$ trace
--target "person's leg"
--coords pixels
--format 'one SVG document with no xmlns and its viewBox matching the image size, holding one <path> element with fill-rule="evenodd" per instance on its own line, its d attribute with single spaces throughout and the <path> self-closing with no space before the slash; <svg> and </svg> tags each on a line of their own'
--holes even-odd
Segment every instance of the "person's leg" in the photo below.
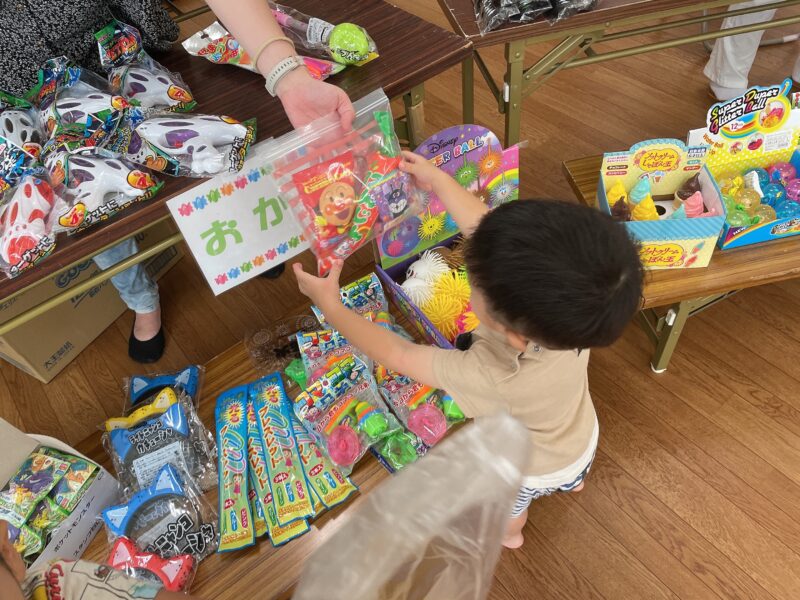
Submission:
<svg viewBox="0 0 800 600">
<path fill-rule="evenodd" d="M 719 101 L 728 100 L 744 93 L 748 86 L 748 75 L 756 55 L 764 31 L 748 33 L 717 39 L 709 60 L 703 72 L 710 81 L 712 91 Z M 773 19 L 775 9 L 723 19 L 722 30 L 745 25 L 767 22 Z M 731 6 L 731 10 L 767 4 L 775 0 L 755 0 Z"/>
<path fill-rule="evenodd" d="M 147 275 L 144 265 L 140 263 L 112 277 L 111 282 L 118 291 L 122 300 L 136 314 L 129 349 L 132 358 L 140 362 L 152 362 L 158 359 L 163 352 L 163 334 L 161 330 L 161 316 L 157 284 Z M 134 239 L 130 238 L 94 257 L 95 263 L 102 269 L 107 269 L 136 253 L 138 249 Z"/>
<path fill-rule="evenodd" d="M 514 549 L 521 547 L 524 542 L 524 538 L 522 531 L 527 520 L 528 515 L 528 511 L 526 508 L 519 516 L 513 517 L 508 521 L 502 545 L 507 548 Z"/>
</svg>

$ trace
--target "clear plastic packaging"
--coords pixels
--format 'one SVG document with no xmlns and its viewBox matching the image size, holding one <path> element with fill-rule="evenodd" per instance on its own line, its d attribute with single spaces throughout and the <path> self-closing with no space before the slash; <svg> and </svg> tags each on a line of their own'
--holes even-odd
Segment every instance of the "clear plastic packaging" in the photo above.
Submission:
<svg viewBox="0 0 800 600">
<path fill-rule="evenodd" d="M 34 511 L 39 503 L 46 498 L 51 491 L 69 470 L 70 463 L 36 450 L 26 459 L 0 492 L 0 519 L 6 520 L 12 525 L 18 528 L 22 527 Z"/>
<path fill-rule="evenodd" d="M 481 35 L 500 27 L 509 22 L 520 23 L 531 22 L 541 15 L 552 9 L 553 5 L 550 0 L 474 0 L 475 14 Z"/>
<path fill-rule="evenodd" d="M 48 138 L 53 138 L 66 130 L 72 148 L 96 146 L 102 143 L 116 128 L 129 104 L 122 96 L 111 93 L 108 84 L 98 75 L 88 70 L 72 65 L 64 56 L 48 60 L 39 72 L 39 82 L 31 94 L 34 104 L 39 110 L 40 126 Z"/>
<path fill-rule="evenodd" d="M 300 332 L 312 331 L 319 328 L 317 321 L 314 317 L 307 315 L 302 315 L 282 319 L 268 327 L 249 333 L 244 340 L 245 345 L 256 369 L 263 373 L 272 373 L 285 367 L 294 359 L 299 359 L 300 355 L 296 342 L 295 333 Z"/>
<path fill-rule="evenodd" d="M 178 74 L 172 73 L 157 62 L 143 49 L 141 35 L 135 27 L 114 20 L 95 34 L 99 48 L 101 64 L 107 71 L 112 92 L 123 96 L 133 103 L 146 108 L 162 107 L 177 112 L 190 111 L 197 105 L 189 89 Z"/>
<path fill-rule="evenodd" d="M 215 409 L 215 417 L 218 452 L 220 539 L 218 553 L 237 550 L 253 545 L 256 537 L 252 507 L 249 497 L 250 479 L 248 475 L 248 385 L 225 390 L 217 399 Z"/>
<path fill-rule="evenodd" d="M 175 592 L 188 591 L 195 574 L 197 564 L 193 556 L 189 554 L 180 554 L 171 558 L 164 559 L 157 554 L 140 550 L 133 541 L 123 536 L 116 539 L 106 564 L 117 570 L 121 571 L 134 578 L 160 583 L 166 591 Z"/>
<path fill-rule="evenodd" d="M 216 64 L 231 64 L 257 73 L 257 67 L 252 63 L 252 58 L 220 23 L 216 21 L 209 26 L 186 39 L 182 44 L 185 50 L 191 55 L 202 57 Z M 301 56 L 305 66 L 311 76 L 316 79 L 323 80 L 342 71 L 346 66 L 325 59 L 307 56 Z"/>
<path fill-rule="evenodd" d="M 371 273 L 340 288 L 340 297 L 343 305 L 361 315 L 383 313 L 388 312 L 388 301 L 379 279 L 375 273 Z M 311 309 L 322 327 L 330 327 L 326 321 L 324 315 L 318 307 L 312 305 Z"/>
<path fill-rule="evenodd" d="M 0 137 L 6 142 L 0 142 L 2 145 L 9 143 L 15 147 L 22 150 L 33 159 L 37 158 L 41 152 L 41 147 L 45 140 L 44 132 L 41 128 L 37 110 L 28 102 L 0 91 Z M 6 165 L 5 148 L 0 151 L 0 164 Z M 17 163 L 14 159 L 10 159 L 8 164 Z M 2 174 L 0 170 L 0 178 L 5 179 Z"/>
<path fill-rule="evenodd" d="M 63 210 L 64 202 L 55 191 L 46 177 L 29 172 L 21 177 L 14 188 L 9 188 L 3 195 L 3 203 L 0 207 L 0 268 L 11 278 L 32 267 L 51 253 L 55 246 L 54 225 L 58 214 Z"/>
<path fill-rule="evenodd" d="M 400 146 L 394 131 L 389 101 L 380 89 L 354 103 L 356 114 L 352 131 L 344 132 L 338 117 L 326 116 L 280 138 L 276 149 L 275 172 L 281 191 L 318 260 L 319 274 L 327 274 L 333 260 L 346 258 L 388 227 L 392 227 L 423 210 L 425 195 L 415 185 L 411 177 L 400 170 Z"/>
<path fill-rule="evenodd" d="M 163 558 L 170 558 L 184 554 L 190 554 L 198 561 L 214 552 L 218 545 L 219 537 L 216 525 L 216 511 L 200 497 L 199 493 L 190 483 L 183 480 L 178 471 L 172 464 L 167 464 L 158 471 L 150 485 L 135 493 L 126 504 L 109 507 L 101 512 L 112 547 L 118 537 L 127 537 L 146 552 L 156 553 Z"/>
<path fill-rule="evenodd" d="M 162 467 L 169 464 L 179 471 L 185 480 L 191 481 L 203 490 L 212 489 L 216 483 L 216 447 L 196 413 L 195 407 L 188 395 L 181 390 L 177 395 L 173 387 L 163 387 L 151 402 L 138 406 L 129 416 L 107 419 L 102 440 L 111 458 L 126 497 L 134 491 L 147 487 Z"/>
<path fill-rule="evenodd" d="M 290 7 L 275 3 L 269 2 L 273 14 L 287 36 L 291 38 L 296 45 L 317 56 L 330 57 L 341 64 L 360 66 L 378 57 L 377 48 L 374 42 L 363 27 L 350 23 L 343 23 L 335 25 L 318 18 L 309 16 Z"/>
<path fill-rule="evenodd" d="M 297 342 L 307 377 L 306 386 L 320 378 L 332 368 L 334 364 L 347 356 L 356 356 L 366 364 L 370 371 L 372 367 L 372 361 L 365 355 L 361 353 L 354 347 L 336 330 L 330 329 L 297 334 Z"/>
<path fill-rule="evenodd" d="M 55 226 L 58 231 L 77 232 L 108 219 L 135 203 L 152 198 L 163 184 L 154 178 L 149 172 L 122 159 L 105 157 L 90 150 L 79 154 L 71 154 L 67 152 L 52 152 L 47 155 L 46 164 L 53 185 L 65 200 L 64 210 L 57 216 Z"/>
<path fill-rule="evenodd" d="M 316 443 L 325 449 L 333 462 L 345 475 L 349 475 L 353 467 L 369 448 L 397 431 L 401 430 L 401 426 L 386 407 L 377 389 L 374 379 L 363 362 L 351 356 L 340 361 L 326 374 L 308 387 L 294 400 L 294 412 L 309 433 L 315 436 Z"/>
<path fill-rule="evenodd" d="M 226 116 L 202 115 L 198 114 L 190 115 L 133 107 L 125 112 L 125 117 L 110 138 L 103 146 L 103 150 L 115 156 L 121 156 L 134 163 L 174 176 L 208 177 L 222 173 L 239 171 L 243 165 L 248 148 L 255 138 L 255 129 L 253 125 L 245 124 Z"/>
<path fill-rule="evenodd" d="M 421 599 L 480 600 L 488 595 L 508 518 L 522 479 L 530 443 L 525 428 L 510 416 L 498 414 L 475 422 L 456 433 L 429 452 L 425 459 L 410 466 L 366 496 L 344 524 L 319 547 L 306 562 L 293 598 L 297 600 L 351 600 L 417 600 Z"/>
<path fill-rule="evenodd" d="M 579 12 L 584 12 L 592 10 L 596 8 L 598 0 L 549 0 L 552 4 L 552 9 L 546 15 L 549 20 L 553 23 L 563 20 Z"/>
</svg>

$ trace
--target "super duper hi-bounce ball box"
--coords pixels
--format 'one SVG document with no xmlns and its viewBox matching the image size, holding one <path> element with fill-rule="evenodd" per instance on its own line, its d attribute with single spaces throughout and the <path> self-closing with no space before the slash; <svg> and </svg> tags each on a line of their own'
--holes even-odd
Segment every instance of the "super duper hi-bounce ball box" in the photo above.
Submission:
<svg viewBox="0 0 800 600">
<path fill-rule="evenodd" d="M 651 195 L 659 215 L 658 219 L 625 221 L 624 225 L 641 246 L 640 253 L 643 265 L 649 269 L 697 268 L 709 265 L 715 244 L 725 221 L 725 208 L 716 183 L 705 163 L 709 147 L 701 145 L 687 146 L 678 139 L 654 139 L 635 144 L 629 151 L 604 154 L 597 194 L 598 208 L 612 215 L 613 200 L 607 196 L 613 188 L 621 186 L 629 194 L 643 178 L 649 179 Z M 708 215 L 696 218 L 671 218 L 675 210 L 674 197 L 680 186 L 696 175 Z"/>
<path fill-rule="evenodd" d="M 505 150 L 494 132 L 477 125 L 461 125 L 445 129 L 424 141 L 415 151 L 452 176 L 462 186 L 476 195 L 491 208 L 519 198 L 519 147 L 515 145 Z M 392 301 L 428 342 L 443 348 L 452 348 L 452 341 L 432 324 L 421 309 L 411 301 L 400 285 L 405 280 L 407 268 L 417 260 L 423 251 L 438 246 L 450 246 L 460 231 L 438 197 L 430 193 L 426 207 L 418 217 L 413 217 L 385 232 L 375 242 L 378 265 L 376 271 Z"/>
</svg>

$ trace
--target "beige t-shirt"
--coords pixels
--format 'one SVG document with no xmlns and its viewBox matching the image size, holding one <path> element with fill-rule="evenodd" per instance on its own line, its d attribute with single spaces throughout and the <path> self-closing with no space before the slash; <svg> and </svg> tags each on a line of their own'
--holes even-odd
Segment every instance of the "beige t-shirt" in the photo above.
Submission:
<svg viewBox="0 0 800 600">
<path fill-rule="evenodd" d="M 527 427 L 532 444 L 526 475 L 530 477 L 539 477 L 555 473 L 569 467 L 588 455 L 590 460 L 597 434 L 597 420 L 588 387 L 588 368 L 589 350 L 552 351 L 530 343 L 523 354 L 508 344 L 503 334 L 482 326 L 473 332 L 473 343 L 467 351 L 438 349 L 434 355 L 433 367 L 436 378 L 468 417 L 477 417 L 505 409 Z"/>
</svg>

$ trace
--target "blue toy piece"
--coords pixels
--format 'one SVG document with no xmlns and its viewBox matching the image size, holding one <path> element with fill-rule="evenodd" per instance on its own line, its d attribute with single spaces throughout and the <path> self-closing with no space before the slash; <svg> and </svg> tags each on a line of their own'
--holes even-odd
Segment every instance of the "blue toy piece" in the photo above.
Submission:
<svg viewBox="0 0 800 600">
<path fill-rule="evenodd" d="M 199 384 L 200 368 L 196 366 L 190 366 L 178 372 L 162 375 L 151 375 L 135 376 L 131 378 L 129 388 L 130 402 L 132 406 L 149 397 L 152 393 L 160 390 L 165 387 L 179 388 L 186 392 L 191 398 L 196 399 Z"/>
<path fill-rule="evenodd" d="M 762 203 L 767 204 L 774 207 L 784 201 L 787 196 L 785 187 L 780 183 L 769 183 L 761 188 L 763 194 Z"/>
<path fill-rule="evenodd" d="M 144 489 L 134 494 L 126 504 L 110 507 L 102 511 L 102 517 L 110 532 L 118 537 L 127 535 L 132 520 L 140 509 L 145 505 L 157 499 L 172 496 L 184 497 L 185 493 L 178 473 L 172 465 L 167 464 L 159 471 L 150 487 Z"/>
<path fill-rule="evenodd" d="M 109 433 L 112 448 L 122 462 L 126 461 L 127 456 L 132 449 L 139 455 L 146 454 L 157 444 L 155 434 L 159 432 L 168 436 L 179 436 L 187 439 L 189 435 L 188 421 L 180 404 L 176 403 L 169 407 L 162 415 L 148 420 L 129 429 L 115 429 Z"/>
<path fill-rule="evenodd" d="M 800 216 L 800 204 L 790 201 L 783 201 L 774 207 L 778 219 L 785 219 Z"/>
</svg>

